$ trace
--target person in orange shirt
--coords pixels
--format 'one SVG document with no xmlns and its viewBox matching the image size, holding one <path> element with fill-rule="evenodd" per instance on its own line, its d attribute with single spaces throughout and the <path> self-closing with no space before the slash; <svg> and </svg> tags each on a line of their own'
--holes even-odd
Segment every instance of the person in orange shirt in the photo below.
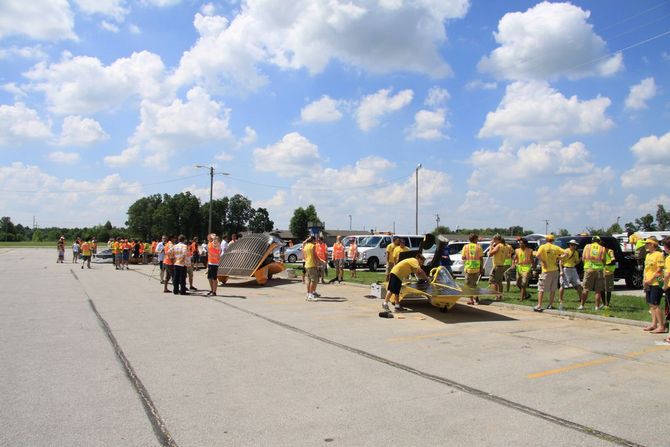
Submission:
<svg viewBox="0 0 670 447">
<path fill-rule="evenodd" d="M 316 253 L 318 262 L 318 267 L 319 279 L 322 284 L 325 284 L 325 277 L 327 273 L 327 247 L 322 236 L 319 236 L 316 243 L 315 248 Z"/>
<path fill-rule="evenodd" d="M 208 266 L 207 275 L 210 285 L 210 292 L 207 293 L 207 296 L 216 296 L 217 288 L 218 285 L 217 281 L 218 269 L 220 260 L 221 250 L 220 240 L 216 234 L 213 233 L 208 236 L 208 249 L 207 253 L 208 259 Z"/>
<path fill-rule="evenodd" d="M 157 248 L 158 242 L 156 239 L 152 239 L 151 246 L 151 255 L 152 257 L 156 255 L 157 253 Z"/>
<path fill-rule="evenodd" d="M 189 246 L 191 254 L 192 268 L 196 271 L 199 269 L 198 264 L 200 260 L 199 261 L 198 244 L 198 239 L 197 237 L 193 237 L 191 242 Z"/>
<path fill-rule="evenodd" d="M 172 254 L 171 249 L 173 245 L 173 236 L 169 236 L 166 241 L 164 245 L 164 257 L 163 261 L 165 272 L 164 289 L 163 293 L 169 293 L 168 284 L 170 281 L 170 279 L 174 277 L 174 254 Z"/>
<path fill-rule="evenodd" d="M 357 238 L 353 237 L 349 245 L 348 250 L 348 256 L 350 259 L 350 267 L 349 265 L 350 273 L 350 278 L 356 278 L 356 265 L 358 257 L 358 249 L 356 239 Z"/>
<path fill-rule="evenodd" d="M 121 269 L 128 269 L 128 265 L 129 261 L 131 245 L 127 239 L 123 239 L 121 243 L 122 257 Z"/>
<path fill-rule="evenodd" d="M 336 275 L 330 282 L 338 281 L 338 283 L 341 283 L 343 279 L 344 264 L 345 254 L 345 249 L 341 241 L 341 236 L 337 236 L 336 242 L 333 246 L 333 263 L 336 270 Z"/>
</svg>

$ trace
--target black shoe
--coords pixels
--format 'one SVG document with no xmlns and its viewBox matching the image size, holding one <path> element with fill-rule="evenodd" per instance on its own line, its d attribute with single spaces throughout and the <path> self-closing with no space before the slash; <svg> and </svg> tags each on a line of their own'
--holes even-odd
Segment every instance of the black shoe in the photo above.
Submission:
<svg viewBox="0 0 670 447">
<path fill-rule="evenodd" d="M 189 290 L 195 291 L 199 290 L 197 288 L 193 287 L 189 287 Z"/>
<path fill-rule="evenodd" d="M 190 295 L 190 293 L 186 292 L 181 292 L 180 295 Z"/>
</svg>

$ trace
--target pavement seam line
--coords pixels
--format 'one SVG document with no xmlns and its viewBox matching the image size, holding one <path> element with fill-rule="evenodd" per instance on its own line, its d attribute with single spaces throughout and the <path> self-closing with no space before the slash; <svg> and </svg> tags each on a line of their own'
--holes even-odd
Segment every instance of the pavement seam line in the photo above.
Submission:
<svg viewBox="0 0 670 447">
<path fill-rule="evenodd" d="M 619 445 L 631 447 L 643 447 L 643 445 L 566 419 L 562 418 L 488 392 L 439 376 L 409 366 L 342 343 L 337 342 L 283 322 L 265 316 L 212 297 L 204 297 L 210 300 L 227 306 L 291 331 L 383 364 L 396 368 L 417 376 L 445 385 L 463 392 L 550 422 L 557 425 L 567 428 Z"/>
<path fill-rule="evenodd" d="M 79 283 L 86 297 L 91 308 L 103 330 L 110 342 L 117 358 L 120 362 L 126 375 L 141 401 L 148 418 L 159 443 L 166 447 L 179 447 L 170 433 L 165 423 L 161 417 L 146 388 L 136 373 L 114 335 L 109 325 L 99 312 L 74 271 L 70 269 L 71 273 Z"/>
</svg>

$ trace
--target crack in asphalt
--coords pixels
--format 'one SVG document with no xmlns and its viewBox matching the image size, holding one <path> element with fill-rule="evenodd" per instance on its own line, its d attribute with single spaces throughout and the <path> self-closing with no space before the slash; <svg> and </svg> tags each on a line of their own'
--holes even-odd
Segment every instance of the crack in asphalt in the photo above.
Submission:
<svg viewBox="0 0 670 447">
<path fill-rule="evenodd" d="M 74 271 L 71 268 L 70 271 L 79 284 L 92 310 L 114 350 L 116 356 L 133 388 L 140 399 L 157 439 L 162 446 L 167 447 L 178 447 L 178 446 L 160 415 L 146 388 L 133 368 L 113 333 L 109 325 L 99 312 L 83 285 Z"/>
</svg>

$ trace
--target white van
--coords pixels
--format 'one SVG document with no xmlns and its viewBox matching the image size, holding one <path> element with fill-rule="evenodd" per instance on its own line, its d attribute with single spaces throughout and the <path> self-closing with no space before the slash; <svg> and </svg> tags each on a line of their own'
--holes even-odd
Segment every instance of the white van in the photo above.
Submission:
<svg viewBox="0 0 670 447">
<path fill-rule="evenodd" d="M 407 247 L 412 250 L 418 249 L 424 237 L 423 235 L 403 235 L 369 234 L 363 235 L 348 236 L 341 240 L 346 249 L 353 238 L 357 238 L 358 252 L 357 266 L 363 266 L 374 272 L 379 268 L 386 265 L 386 247 L 392 242 L 392 238 L 397 236 L 403 239 Z M 332 248 L 329 248 L 329 258 L 332 259 Z M 351 259 L 347 257 L 346 263 L 349 264 Z"/>
</svg>

